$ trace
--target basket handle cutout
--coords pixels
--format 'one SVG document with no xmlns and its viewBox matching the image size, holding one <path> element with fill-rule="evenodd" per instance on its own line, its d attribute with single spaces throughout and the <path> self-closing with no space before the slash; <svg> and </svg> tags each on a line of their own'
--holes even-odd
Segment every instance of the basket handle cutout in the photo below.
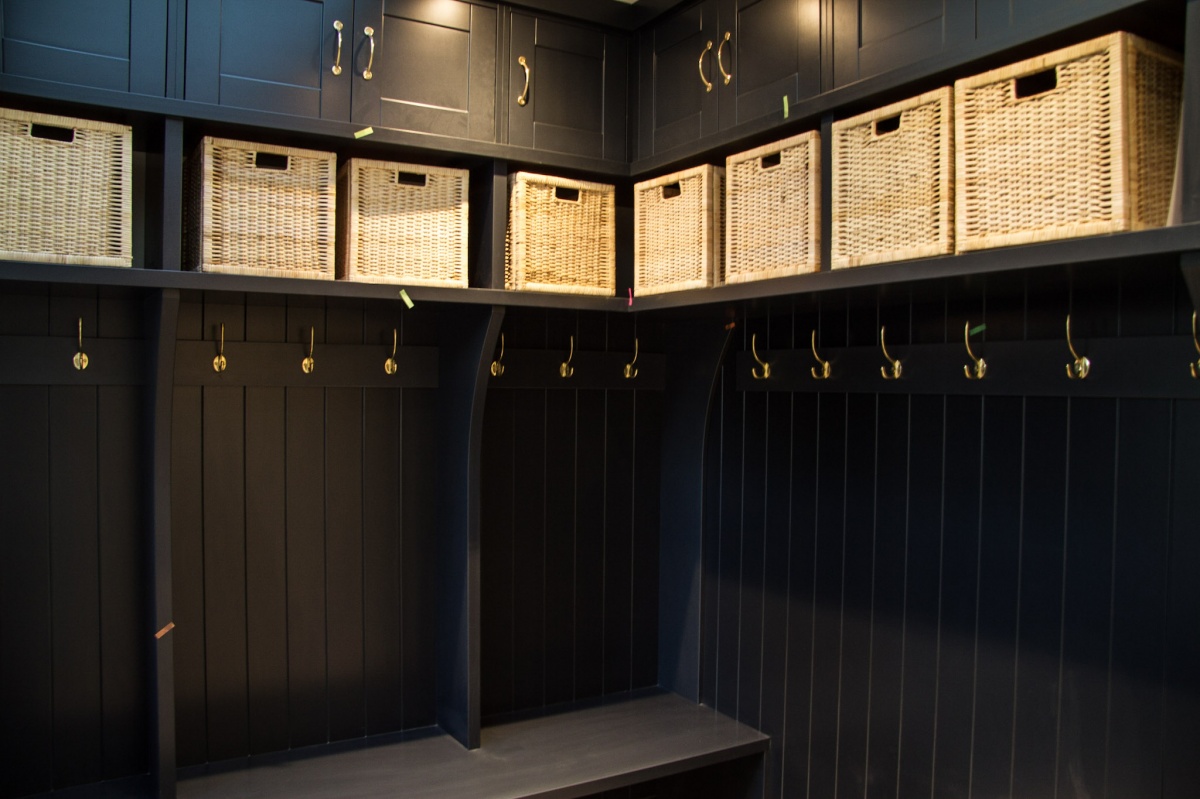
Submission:
<svg viewBox="0 0 1200 799">
<path fill-rule="evenodd" d="M 780 151 L 775 153 L 763 156 L 760 160 L 760 164 L 761 168 L 766 169 L 772 168 L 781 165 L 781 155 Z"/>
<path fill-rule="evenodd" d="M 877 120 L 874 125 L 874 132 L 876 136 L 881 136 L 895 132 L 899 130 L 901 122 L 901 113 L 884 119 Z"/>
<path fill-rule="evenodd" d="M 662 186 L 662 199 L 671 199 L 681 195 L 681 185 L 677 180 L 676 182 Z"/>
<path fill-rule="evenodd" d="M 34 123 L 30 123 L 29 135 L 34 138 L 43 139 L 67 143 L 72 143 L 75 139 L 75 129 Z"/>
<path fill-rule="evenodd" d="M 1058 84 L 1057 68 L 1053 67 L 1048 69 L 1014 79 L 1014 95 L 1017 100 L 1038 95 L 1054 90 Z"/>
<path fill-rule="evenodd" d="M 398 185 L 418 187 L 425 187 L 427 184 L 427 175 L 420 173 L 412 173 L 396 171 L 395 181 Z"/>
<path fill-rule="evenodd" d="M 262 169 L 282 171 L 286 171 L 289 166 L 289 156 L 285 155 L 261 152 L 255 152 L 255 168 Z"/>
<path fill-rule="evenodd" d="M 555 199 L 573 202 L 578 202 L 580 198 L 580 191 L 577 189 L 559 186 L 555 188 Z"/>
</svg>

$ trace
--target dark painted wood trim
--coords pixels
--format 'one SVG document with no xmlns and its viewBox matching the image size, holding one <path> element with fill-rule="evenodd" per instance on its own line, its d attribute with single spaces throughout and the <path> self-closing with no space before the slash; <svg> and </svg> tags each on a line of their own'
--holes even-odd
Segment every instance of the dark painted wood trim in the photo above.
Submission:
<svg viewBox="0 0 1200 799">
<path fill-rule="evenodd" d="M 142 342 L 118 339 L 88 339 L 85 332 L 83 351 L 88 357 L 88 367 L 81 371 L 73 367 L 73 357 L 79 349 L 78 339 L 67 337 L 26 337 L 10 336 L 0 337 L 0 362 L 6 365 L 0 372 L 0 385 L 140 385 L 144 382 Z"/>
<path fill-rule="evenodd" d="M 155 636 L 172 623 L 171 485 L 172 410 L 174 386 L 175 346 L 180 294 L 174 290 L 165 290 L 146 299 L 147 332 L 146 429 L 150 483 L 146 511 L 148 537 L 147 556 L 147 615 L 146 635 Z M 176 792 L 175 709 L 172 635 L 168 630 L 149 647 L 148 674 L 151 686 L 149 693 L 149 760 L 156 796 L 160 799 L 174 799 Z"/>
<path fill-rule="evenodd" d="M 1184 41 L 1184 73 L 1183 98 L 1192 98 L 1193 102 L 1184 102 L 1182 114 L 1180 157 L 1181 161 L 1178 176 L 1181 182 L 1182 222 L 1200 221 L 1200 104 L 1194 101 L 1200 94 L 1200 0 L 1188 0 L 1185 20 Z"/>
<path fill-rule="evenodd" d="M 159 269 L 179 271 L 182 267 L 183 170 L 184 152 L 184 126 L 181 119 L 167 117 L 164 121 L 162 151 L 161 216 L 161 251 L 159 255 Z"/>
<path fill-rule="evenodd" d="M 662 472 L 660 496 L 659 627 L 659 685 L 695 702 L 700 699 L 701 591 L 701 552 L 704 494 L 704 455 L 708 418 L 719 369 L 732 337 L 732 326 L 725 328 L 715 322 L 674 325 L 669 332 L 662 423 Z"/>
<path fill-rule="evenodd" d="M 490 378 L 490 386 L 497 389 L 518 388 L 563 389 L 662 390 L 664 385 L 665 355 L 639 351 L 636 363 L 637 377 L 624 379 L 624 368 L 631 360 L 633 353 L 589 352 L 575 352 L 570 364 L 574 371 L 571 377 L 563 379 L 559 369 L 568 356 L 568 348 L 561 350 L 506 350 L 503 357 L 504 375 Z"/>
<path fill-rule="evenodd" d="M 310 374 L 303 373 L 302 364 L 307 352 L 307 343 L 282 344 L 227 341 L 225 346 L 226 370 L 220 374 L 213 369 L 213 360 L 218 354 L 218 341 L 180 341 L 176 346 L 176 385 L 293 386 L 407 388 L 436 388 L 438 384 L 438 349 L 433 347 L 397 347 L 395 358 L 398 368 L 395 374 L 388 375 L 383 367 L 392 352 L 388 346 L 314 344 L 313 354 L 316 367 Z"/>
<path fill-rule="evenodd" d="M 438 553 L 436 594 L 438 687 L 437 718 L 439 726 L 470 750 L 480 746 L 480 573 L 479 552 L 480 530 L 480 496 L 482 429 L 489 369 L 505 312 L 502 307 L 463 309 L 462 313 L 443 316 L 439 385 L 442 390 L 440 432 L 440 549 Z"/>
</svg>

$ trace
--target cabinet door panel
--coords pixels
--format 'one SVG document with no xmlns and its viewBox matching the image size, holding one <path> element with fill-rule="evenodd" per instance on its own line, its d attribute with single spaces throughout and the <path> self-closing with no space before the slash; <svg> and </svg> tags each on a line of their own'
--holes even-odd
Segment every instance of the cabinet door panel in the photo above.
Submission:
<svg viewBox="0 0 1200 799">
<path fill-rule="evenodd" d="M 950 46 L 960 46 L 975 39 L 975 4 L 969 0 L 914 0 L 902 3 L 886 0 L 833 0 L 833 86 L 837 87 L 908 64 L 941 52 Z"/>
<path fill-rule="evenodd" d="M 509 142 L 517 145 L 598 158 L 625 160 L 625 108 L 627 100 L 627 43 L 623 37 L 521 14 L 513 14 L 511 21 L 508 88 L 504 101 L 508 106 Z M 525 106 L 517 102 L 525 88 L 525 72 L 517 60 L 523 56 L 530 69 L 530 88 Z"/>
<path fill-rule="evenodd" d="M 731 25 L 722 20 L 720 37 L 730 30 L 733 38 L 722 54 L 722 62 L 732 77 L 731 86 L 722 88 L 720 115 L 722 128 L 772 114 L 781 113 L 783 96 L 787 95 L 792 103 L 814 96 L 821 90 L 820 0 L 738 0 L 735 20 Z M 725 99 L 733 89 L 732 104 Z"/>
<path fill-rule="evenodd" d="M 372 80 L 365 79 L 363 72 L 370 58 L 369 43 L 358 43 L 354 56 L 353 118 L 356 122 L 440 135 L 489 140 L 494 138 L 494 86 L 496 10 L 453 0 L 435 3 L 424 0 L 389 0 L 385 3 L 361 2 L 356 5 L 359 33 L 367 25 L 375 28 L 375 54 Z"/>
<path fill-rule="evenodd" d="M 718 127 L 715 53 L 717 45 L 717 2 L 707 0 L 672 16 L 643 33 L 641 41 L 641 109 L 639 135 L 642 158 L 663 152 L 715 133 Z M 713 83 L 713 90 L 706 91 L 701 75 L 701 68 L 706 79 Z M 712 48 L 706 52 L 707 42 L 712 42 Z"/>
<path fill-rule="evenodd" d="M 67 0 L 42 0 L 35 2 L 3 2 L 2 31 L 3 72 L 9 74 L 89 87 L 163 96 L 166 84 L 167 4 L 155 0 L 106 0 L 84 3 Z"/>
<path fill-rule="evenodd" d="M 352 0 L 209 0 L 188 5 L 185 97 L 189 100 L 303 116 L 339 119 L 348 119 L 350 82 L 347 69 L 339 77 L 331 73 L 338 47 L 334 21 L 343 22 L 342 66 L 346 68 L 353 37 Z"/>
<path fill-rule="evenodd" d="M 1094 8 L 1097 3 L 1086 0 L 981 0 L 977 3 L 978 25 L 978 34 L 981 39 L 1007 32 L 1024 29 L 1024 33 L 1035 34 L 1035 25 L 1040 18 L 1051 14 L 1062 15 L 1064 11 L 1074 11 L 1083 16 L 1089 16 L 1095 13 Z"/>
</svg>

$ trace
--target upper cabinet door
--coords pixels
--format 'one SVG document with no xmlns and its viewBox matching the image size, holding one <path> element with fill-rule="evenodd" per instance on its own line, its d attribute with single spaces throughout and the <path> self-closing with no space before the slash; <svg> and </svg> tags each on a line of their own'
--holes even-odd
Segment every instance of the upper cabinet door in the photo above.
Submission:
<svg viewBox="0 0 1200 799">
<path fill-rule="evenodd" d="M 600 159 L 623 161 L 627 158 L 626 114 L 628 89 L 628 40 L 623 36 L 513 12 L 508 57 L 508 89 L 502 100 L 507 106 L 509 144 Z"/>
<path fill-rule="evenodd" d="M 102 89 L 164 96 L 167 83 L 167 4 L 159 0 L 93 0 L 84 4 L 74 0 L 1 0 L 0 5 L 2 69 L 5 74 Z"/>
<path fill-rule="evenodd" d="M 349 64 L 354 38 L 353 0 L 189 0 L 187 7 L 187 38 L 185 96 L 187 100 L 311 117 L 348 120 L 351 79 Z"/>
<path fill-rule="evenodd" d="M 949 47 L 967 45 L 975 40 L 975 0 L 840 0 L 833 0 L 833 89 L 940 53 Z"/>
<path fill-rule="evenodd" d="M 353 120 L 358 123 L 431 134 L 488 141 L 495 141 L 495 81 L 497 9 L 456 0 L 361 0 L 356 5 L 356 33 L 362 36 L 368 27 L 372 31 L 356 47 L 353 58 Z"/>
<path fill-rule="evenodd" d="M 718 130 L 717 68 L 715 56 L 718 45 L 718 0 L 705 0 L 668 17 L 641 34 L 640 42 L 639 157 L 646 157 L 697 141 Z"/>
<path fill-rule="evenodd" d="M 719 109 L 721 129 L 773 114 L 782 115 L 784 95 L 793 103 L 815 96 L 821 92 L 820 0 L 735 0 L 731 9 L 723 9 L 718 47 Z"/>
</svg>

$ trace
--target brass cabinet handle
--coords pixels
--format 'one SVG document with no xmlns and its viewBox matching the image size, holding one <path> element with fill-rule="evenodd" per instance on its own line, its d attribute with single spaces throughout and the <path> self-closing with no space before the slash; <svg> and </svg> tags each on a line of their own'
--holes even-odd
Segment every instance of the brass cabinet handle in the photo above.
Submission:
<svg viewBox="0 0 1200 799">
<path fill-rule="evenodd" d="M 343 28 L 343 23 L 339 20 L 333 21 L 333 27 L 337 33 L 337 49 L 335 59 L 335 63 L 331 69 L 333 75 L 338 76 L 342 73 L 342 69 L 340 62 L 342 50 L 343 38 L 342 34 Z"/>
<path fill-rule="evenodd" d="M 706 92 L 712 92 L 713 84 L 709 81 L 705 75 L 703 67 L 704 59 L 705 55 L 712 49 L 713 44 L 711 40 L 709 40 L 700 55 L 698 61 L 698 69 L 701 80 L 705 87 Z"/>
<path fill-rule="evenodd" d="M 530 85 L 531 71 L 526 59 L 523 55 L 518 58 L 519 65 L 524 69 L 525 78 L 524 89 L 517 99 L 518 106 L 525 106 L 527 102 Z"/>
<path fill-rule="evenodd" d="M 374 31 L 372 27 L 368 26 L 364 28 L 364 35 L 368 36 L 370 45 L 369 54 L 369 61 L 367 66 L 362 75 L 364 80 L 371 80 L 373 77 L 372 67 L 375 50 Z"/>
<path fill-rule="evenodd" d="M 716 59 L 719 70 L 723 78 L 724 85 L 728 85 L 731 81 L 732 75 L 725 70 L 722 59 L 722 53 L 725 43 L 729 42 L 731 37 L 731 33 L 727 31 L 724 36 L 717 50 Z"/>
</svg>

